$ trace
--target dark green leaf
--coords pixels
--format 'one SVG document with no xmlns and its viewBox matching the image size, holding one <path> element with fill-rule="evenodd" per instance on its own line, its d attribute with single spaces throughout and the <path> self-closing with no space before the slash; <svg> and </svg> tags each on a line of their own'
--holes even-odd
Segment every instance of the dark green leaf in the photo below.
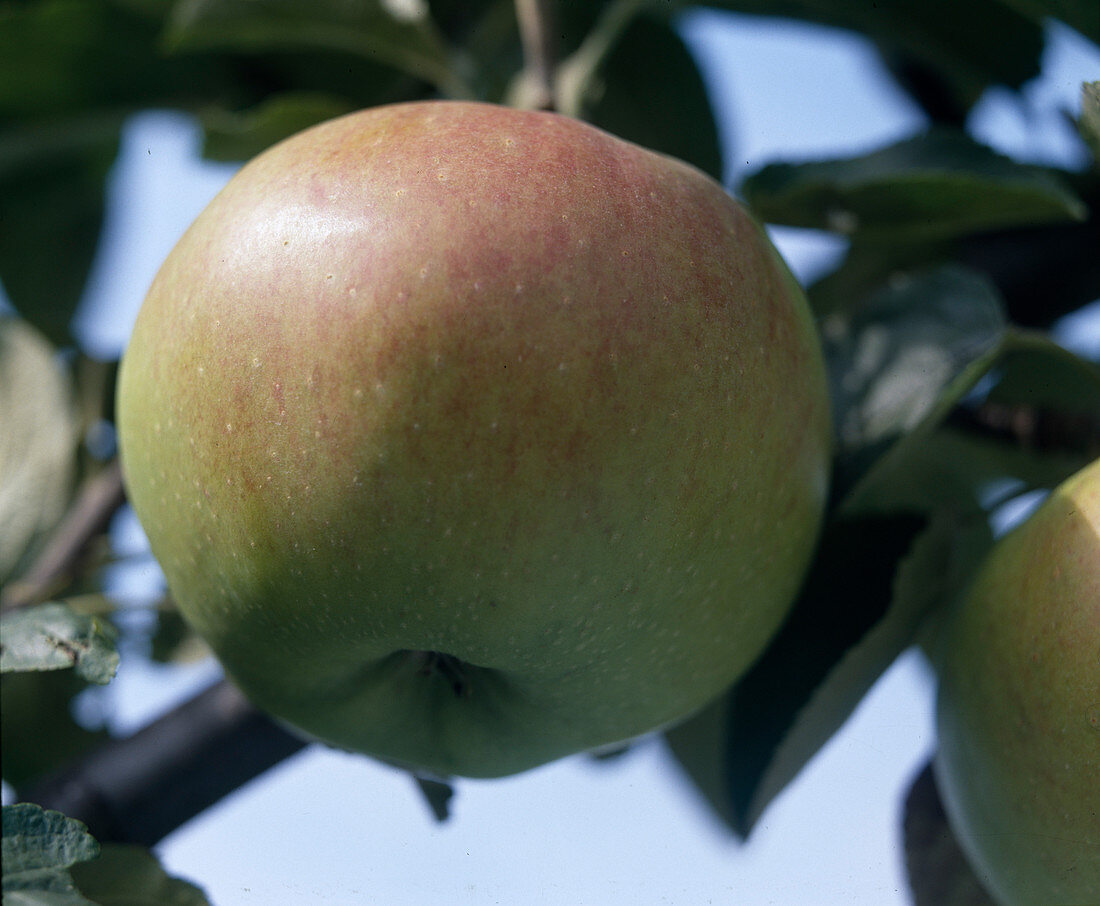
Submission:
<svg viewBox="0 0 1100 906">
<path fill-rule="evenodd" d="M 323 0 L 305 5 L 297 0 L 183 0 L 174 7 L 168 31 L 169 46 L 176 50 L 218 50 L 257 53 L 271 50 L 312 49 L 356 54 L 383 63 L 436 85 L 443 93 L 455 96 L 471 95 L 460 69 L 433 22 L 418 3 L 401 5 L 375 0 L 348 3 L 343 0 Z M 406 8 L 407 13 L 394 12 Z"/>
<path fill-rule="evenodd" d="M 117 153 L 122 116 L 114 113 L 53 122 L 13 126 L 0 132 L 0 249 L 0 278 L 14 307 L 57 344 L 71 344 L 69 326 L 94 257 L 103 220 L 106 177 Z"/>
<path fill-rule="evenodd" d="M 135 105 L 164 84 L 156 75 L 157 61 L 155 38 L 160 23 L 147 17 L 134 14 L 123 5 L 99 0 L 45 0 L 33 3 L 11 3 L 0 5 L 0 116 L 7 118 L 51 117 L 64 112 L 84 112 L 95 106 Z"/>
<path fill-rule="evenodd" d="M 579 116 L 621 137 L 689 162 L 718 179 L 722 177 L 722 158 L 716 122 L 704 84 L 695 61 L 676 32 L 666 23 L 642 16 L 633 21 L 582 89 L 579 99 Z"/>
<path fill-rule="evenodd" d="M 95 858 L 99 851 L 99 845 L 82 824 L 54 811 L 45 810 L 34 804 L 3 805 L 2 815 L 3 899 L 5 904 L 40 904 L 44 906 L 94 906 L 91 902 L 79 894 L 73 885 L 68 869 L 80 862 Z"/>
<path fill-rule="evenodd" d="M 841 674 L 835 674 L 845 655 L 883 620 L 892 599 L 895 573 L 925 526 L 925 520 L 911 515 L 838 521 L 828 526 L 795 608 L 778 636 L 750 672 L 719 702 L 665 734 L 672 749 L 697 784 L 739 835 L 747 835 L 765 807 L 838 727 L 888 663 L 913 637 L 917 617 L 909 613 L 868 641 L 867 654 L 853 654 Z"/>
<path fill-rule="evenodd" d="M 1012 161 L 955 130 L 937 129 L 864 156 L 802 164 L 773 164 L 748 178 L 742 188 L 748 203 L 764 221 L 795 226 L 823 229 L 867 239 L 913 242 L 935 240 L 979 231 L 1083 218 L 1087 209 L 1050 171 Z"/>
<path fill-rule="evenodd" d="M 207 110 L 202 117 L 204 132 L 204 157 L 224 161 L 239 161 L 248 160 L 273 144 L 310 126 L 352 111 L 354 107 L 347 100 L 324 94 L 297 92 L 288 92 L 270 97 L 256 107 L 242 112 L 232 112 L 214 108 Z"/>
<path fill-rule="evenodd" d="M 951 245 L 944 242 L 864 242 L 861 237 L 854 237 L 840 265 L 807 287 L 808 298 L 819 319 L 827 319 L 832 315 L 848 315 L 862 307 L 873 294 L 890 285 L 893 280 L 931 269 L 952 259 Z"/>
<path fill-rule="evenodd" d="M 81 726 L 73 720 L 73 698 L 89 687 L 72 670 L 4 674 L 0 683 L 0 732 L 3 738 L 2 753 L 2 777 L 17 789 L 58 769 L 106 740 L 107 736 L 103 730 L 92 731 Z"/>
<path fill-rule="evenodd" d="M 1063 348 L 1042 334 L 1013 331 L 1002 340 L 1002 353 L 993 376 L 997 382 L 991 389 L 988 398 L 990 402 L 1003 405 L 1022 406 L 1100 417 L 1100 367 Z"/>
<path fill-rule="evenodd" d="M 184 880 L 168 875 L 153 854 L 142 846 L 117 844 L 103 844 L 99 857 L 73 866 L 71 876 L 80 892 L 100 906 L 207 906 L 209 901 L 200 888 Z"/>
<path fill-rule="evenodd" d="M 1040 24 L 1048 17 L 1057 19 L 1070 26 L 1095 43 L 1100 43 L 1100 13 L 1094 0 L 1002 0 L 1009 6 Z"/>
<path fill-rule="evenodd" d="M 917 775 L 909 789 L 904 806 L 904 840 L 907 872 L 915 906 L 995 906 L 970 867 L 951 829 L 936 786 L 930 763 Z"/>
<path fill-rule="evenodd" d="M 852 30 L 870 37 L 890 58 L 911 58 L 936 74 L 956 106 L 967 110 L 991 84 L 1002 84 L 1016 88 L 1038 74 L 1044 36 L 1040 24 L 997 0 L 969 0 L 965 4 L 949 0 L 892 0 L 888 3 L 876 3 L 863 0 L 707 0 L 706 5 L 747 13 L 796 18 Z"/>
<path fill-rule="evenodd" d="M 842 451 L 855 451 L 897 436 L 915 427 L 934 408 L 946 387 L 971 363 L 997 347 L 1007 328 L 996 290 L 981 275 L 948 265 L 934 270 L 897 278 L 892 285 L 872 297 L 865 306 L 849 317 L 837 316 L 825 322 L 823 334 L 839 445 Z"/>
<path fill-rule="evenodd" d="M 23 568 L 40 540 L 56 525 L 70 499 L 76 464 L 76 421 L 73 409 L 71 383 L 50 345 L 32 328 L 18 318 L 0 317 L 0 492 L 0 585 Z"/>
<path fill-rule="evenodd" d="M 995 350 L 974 361 L 942 392 L 932 411 L 917 427 L 894 444 L 843 491 L 840 509 L 847 514 L 904 511 L 928 512 L 941 505 L 968 501 L 975 506 L 990 483 L 999 478 L 1010 478 L 1035 486 L 1052 486 L 1100 454 L 1100 368 L 1041 336 L 1009 331 Z M 991 405 L 1017 428 L 1024 419 L 1034 425 L 1053 418 L 1069 436 L 1042 441 L 1038 435 L 1022 437 L 1016 432 L 997 432 L 986 422 L 983 432 L 975 433 L 973 414 L 966 420 L 969 436 L 960 438 L 956 430 L 945 430 L 944 423 L 953 410 L 958 421 L 967 413 L 985 413 Z M 963 410 L 955 407 L 983 380 L 992 387 Z"/>
<path fill-rule="evenodd" d="M 0 647 L 0 672 L 47 670 L 73 668 L 84 680 L 101 685 L 109 682 L 115 674 L 119 660 L 115 645 L 115 632 L 111 626 L 98 618 L 75 612 L 63 604 L 51 602 L 30 608 L 7 612 L 0 621 L 4 639 Z"/>
<path fill-rule="evenodd" d="M 1001 437 L 975 432 L 969 424 L 965 429 L 950 426 L 949 424 L 908 436 L 892 447 L 841 502 L 840 509 L 846 514 L 862 514 L 904 512 L 933 512 L 946 507 L 959 511 L 980 509 L 992 489 L 1007 480 L 1022 488 L 1050 488 L 1087 463 L 1088 457 L 1069 451 L 1037 451 L 1024 446 L 1014 437 Z"/>
</svg>

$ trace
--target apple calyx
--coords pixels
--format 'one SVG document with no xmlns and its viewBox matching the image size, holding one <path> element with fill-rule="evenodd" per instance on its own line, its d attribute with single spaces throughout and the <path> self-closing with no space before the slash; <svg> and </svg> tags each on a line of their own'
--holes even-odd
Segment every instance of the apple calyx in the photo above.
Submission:
<svg viewBox="0 0 1100 906">
<path fill-rule="evenodd" d="M 472 684 L 470 680 L 470 666 L 458 657 L 440 651 L 430 650 L 408 650 L 403 654 L 417 664 L 417 674 L 424 677 L 439 677 L 448 683 L 457 698 L 465 699 L 472 695 Z"/>
</svg>

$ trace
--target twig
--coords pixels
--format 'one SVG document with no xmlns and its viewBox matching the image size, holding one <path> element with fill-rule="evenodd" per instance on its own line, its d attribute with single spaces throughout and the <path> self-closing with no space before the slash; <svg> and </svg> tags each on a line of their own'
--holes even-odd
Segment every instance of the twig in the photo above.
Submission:
<svg viewBox="0 0 1100 906">
<path fill-rule="evenodd" d="M 555 83 L 556 55 L 555 0 L 515 0 L 516 13 L 525 63 L 523 78 L 528 95 L 526 104 L 533 109 L 556 110 Z"/>
<path fill-rule="evenodd" d="M 19 790 L 19 800 L 37 803 L 84 822 L 100 842 L 122 842 L 150 846 L 240 786 L 302 749 L 306 744 L 253 707 L 234 686 L 223 680 L 129 737 L 107 743 L 58 774 Z"/>
<path fill-rule="evenodd" d="M 559 111 L 571 116 L 580 116 L 584 94 L 599 68 L 603 64 L 626 30 L 643 9 L 646 0 L 614 0 L 602 10 L 598 19 L 581 44 L 558 68 L 556 80 L 556 98 Z"/>
<path fill-rule="evenodd" d="M 22 577 L 4 587 L 0 594 L 0 609 L 7 610 L 30 605 L 45 599 L 75 573 L 90 541 L 106 529 L 112 516 L 126 502 L 119 463 L 115 460 L 85 482 L 72 506 L 29 569 Z"/>
</svg>

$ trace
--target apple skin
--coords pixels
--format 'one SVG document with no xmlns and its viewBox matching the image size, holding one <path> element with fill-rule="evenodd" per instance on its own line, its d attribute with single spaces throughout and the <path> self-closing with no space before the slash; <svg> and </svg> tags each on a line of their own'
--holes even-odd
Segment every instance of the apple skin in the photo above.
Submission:
<svg viewBox="0 0 1100 906">
<path fill-rule="evenodd" d="M 286 140 L 246 165 L 189 229 L 157 274 L 136 324 L 120 375 L 117 422 L 128 493 L 180 609 L 212 646 L 232 678 L 257 704 L 313 738 L 432 773 L 488 777 L 518 772 L 568 754 L 634 738 L 686 716 L 722 691 L 759 655 L 787 613 L 814 547 L 826 493 L 831 437 L 826 382 L 817 336 L 803 296 L 759 226 L 717 184 L 693 168 L 562 116 L 457 101 L 381 107 L 329 121 Z"/>
<path fill-rule="evenodd" d="M 1062 484 L 1027 521 L 999 541 L 983 565 L 947 632 L 937 705 L 939 751 L 935 763 L 937 780 L 951 825 L 981 880 L 1000 904 L 1100 904 L 1100 463 L 1099 459 Z"/>
</svg>

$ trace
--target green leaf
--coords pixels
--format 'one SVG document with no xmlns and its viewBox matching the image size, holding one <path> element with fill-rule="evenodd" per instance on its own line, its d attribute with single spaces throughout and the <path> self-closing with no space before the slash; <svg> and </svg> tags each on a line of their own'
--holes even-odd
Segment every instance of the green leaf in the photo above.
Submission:
<svg viewBox="0 0 1100 906">
<path fill-rule="evenodd" d="M 154 17 L 136 14 L 124 4 L 99 0 L 41 0 L 33 3 L 8 3 L 0 6 L 0 113 L 5 118 L 51 118 L 61 113 L 84 112 L 96 107 L 136 106 L 164 88 L 166 81 L 158 72 L 156 36 L 161 23 Z"/>
<path fill-rule="evenodd" d="M 1079 131 L 1091 150 L 1094 163 L 1100 163 L 1100 81 L 1086 82 L 1082 87 L 1082 111 L 1078 124 Z"/>
<path fill-rule="evenodd" d="M 80 298 L 96 251 L 104 215 L 106 178 L 117 153 L 122 117 L 117 112 L 62 121 L 12 126 L 0 132 L 0 195 L 5 201 L 0 223 L 0 276 L 12 305 L 56 344 L 71 344 L 69 325 Z"/>
<path fill-rule="evenodd" d="M 153 854 L 142 846 L 118 844 L 103 844 L 98 858 L 76 864 L 71 870 L 71 876 L 80 892 L 100 906 L 208 906 L 209 902 L 201 888 L 184 880 L 168 875 Z"/>
<path fill-rule="evenodd" d="M 927 524 L 922 517 L 894 516 L 839 521 L 827 526 L 818 551 L 796 605 L 780 633 L 754 667 L 718 702 L 665 734 L 671 749 L 702 791 L 738 834 L 746 837 L 767 805 L 840 725 L 884 668 L 913 637 L 916 618 L 907 612 L 870 641 L 866 653 L 851 655 L 843 674 L 835 674 L 846 655 L 882 621 L 890 606 L 896 569 Z"/>
<path fill-rule="evenodd" d="M 1100 43 L 1100 17 L 1094 0 L 1002 0 L 1009 6 L 1041 25 L 1047 17 L 1057 19 L 1068 25 L 1095 43 Z"/>
<path fill-rule="evenodd" d="M 708 0 L 706 5 L 746 13 L 795 18 L 853 30 L 870 38 L 889 57 L 914 59 L 937 75 L 944 91 L 951 95 L 952 103 L 964 110 L 971 106 L 989 86 L 999 83 L 1016 89 L 1039 73 L 1043 39 L 1042 27 L 1029 16 L 1022 15 L 999 0 L 969 0 L 964 4 L 949 0 L 892 0 L 888 3 L 869 3 L 864 0 Z"/>
<path fill-rule="evenodd" d="M 972 870 L 950 826 L 936 786 L 930 763 L 916 776 L 905 799 L 903 829 L 907 872 L 914 906 L 995 906 Z"/>
<path fill-rule="evenodd" d="M 694 59 L 674 29 L 666 23 L 649 17 L 638 17 L 630 23 L 599 66 L 585 83 L 577 86 L 576 115 L 628 140 L 689 162 L 718 179 L 722 178 L 722 158 L 717 127 L 705 86 Z"/>
<path fill-rule="evenodd" d="M 183 0 L 174 6 L 167 34 L 168 45 L 176 51 L 217 50 L 253 53 L 289 49 L 312 49 L 350 53 L 380 61 L 434 85 L 450 96 L 465 97 L 471 94 L 457 63 L 422 3 L 379 0 L 321 0 L 306 5 L 295 0 Z"/>
<path fill-rule="evenodd" d="M 959 517 L 942 511 L 918 537 L 902 558 L 896 562 L 888 610 L 829 670 L 787 731 L 760 780 L 747 814 L 752 822 L 845 722 L 881 675 L 917 638 L 927 618 L 952 601 L 968 584 L 972 573 L 993 541 L 985 520 L 979 516 Z M 852 584 L 848 591 L 849 597 L 862 592 L 862 585 Z"/>
<path fill-rule="evenodd" d="M 846 515 L 898 512 L 931 512 L 944 505 L 977 507 L 994 481 L 1010 479 L 1025 487 L 1052 487 L 1097 456 L 1100 449 L 1100 368 L 1043 337 L 1010 330 L 995 349 L 975 361 L 944 389 L 934 407 L 920 425 L 893 444 L 847 485 L 837 509 Z M 972 423 L 964 431 L 948 422 L 974 410 L 984 413 L 991 404 L 995 413 L 1006 411 L 1012 425 L 1023 419 L 1069 419 L 1070 438 L 1040 445 L 1037 437 L 1025 442 L 1010 431 L 997 432 L 992 426 L 977 434 Z M 992 386 L 965 408 L 955 408 L 982 381 Z"/>
<path fill-rule="evenodd" d="M 830 378 L 838 444 L 843 451 L 851 451 L 877 444 L 913 429 L 935 406 L 946 388 L 968 365 L 997 347 L 1007 328 L 997 292 L 983 276 L 953 265 L 897 278 L 892 285 L 871 297 L 867 304 L 849 317 L 834 317 L 823 324 L 824 345 Z"/>
<path fill-rule="evenodd" d="M 223 161 L 239 161 L 248 160 L 276 142 L 318 123 L 352 111 L 355 106 L 345 99 L 320 93 L 288 92 L 271 96 L 254 108 L 237 112 L 212 107 L 203 113 L 204 142 L 203 153 L 205 158 Z"/>
<path fill-rule="evenodd" d="M 95 858 L 99 851 L 99 845 L 82 824 L 59 813 L 28 803 L 2 806 L 3 899 L 5 904 L 40 904 L 44 906 L 94 906 L 76 891 L 68 869 L 80 862 Z"/>
<path fill-rule="evenodd" d="M 833 231 L 867 240 L 903 242 L 926 242 L 980 231 L 1084 218 L 1087 209 L 1051 171 L 1016 162 L 985 147 L 959 131 L 940 128 L 861 157 L 799 164 L 772 164 L 747 179 L 742 190 L 749 204 L 764 221 Z"/>
<path fill-rule="evenodd" d="M 77 674 L 87 681 L 103 685 L 112 679 L 117 669 L 119 658 L 115 646 L 115 633 L 109 624 L 95 617 L 77 613 L 61 603 L 52 602 L 29 608 L 8 612 L 0 620 L 3 636 L 0 652 L 0 672 L 47 670 L 74 668 Z"/>
<path fill-rule="evenodd" d="M 994 376 L 998 381 L 990 390 L 988 400 L 1003 405 L 1037 407 L 1067 413 L 1076 413 L 1100 417 L 1100 366 L 1065 349 L 1043 334 L 1014 330 L 1004 337 Z"/>
<path fill-rule="evenodd" d="M 0 585 L 26 565 L 41 539 L 57 524 L 70 499 L 75 471 L 77 439 L 71 383 L 50 345 L 31 327 L 17 318 L 0 317 L 0 496 Z"/>
<path fill-rule="evenodd" d="M 73 699 L 88 686 L 73 670 L 6 673 L 0 685 L 0 734 L 3 740 L 2 755 L 2 771 L 4 780 L 18 789 L 60 768 L 107 740 L 106 731 L 85 729 L 73 718 Z"/>
</svg>

